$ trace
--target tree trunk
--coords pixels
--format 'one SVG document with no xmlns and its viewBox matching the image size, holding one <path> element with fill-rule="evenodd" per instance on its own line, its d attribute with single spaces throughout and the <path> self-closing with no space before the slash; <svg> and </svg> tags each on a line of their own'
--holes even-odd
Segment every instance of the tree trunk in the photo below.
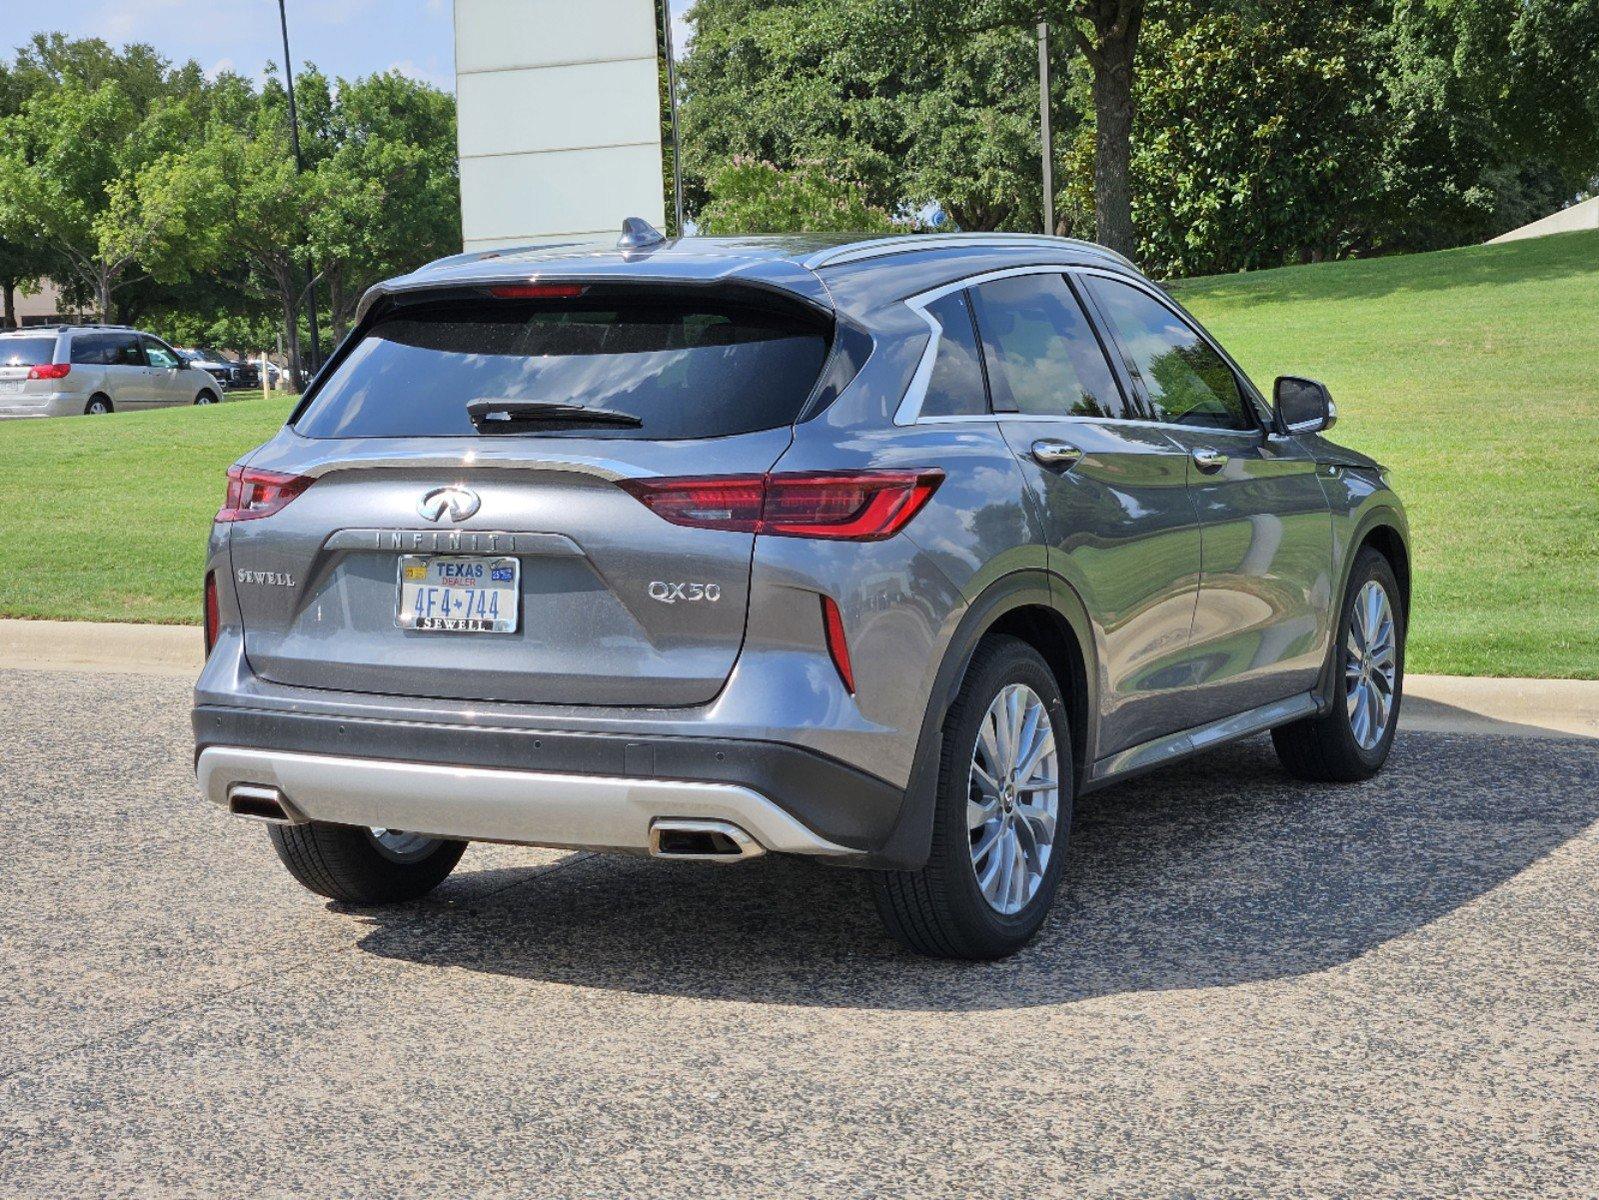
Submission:
<svg viewBox="0 0 1599 1200">
<path fill-rule="evenodd" d="M 110 273 L 102 269 L 97 274 L 95 282 L 97 302 L 99 310 L 98 316 L 100 322 L 107 323 L 111 322 L 112 288 Z"/>
<path fill-rule="evenodd" d="M 12 279 L 0 280 L 0 290 L 3 290 L 3 323 L 0 323 L 0 328 L 14 329 L 19 327 L 16 317 L 15 303 L 16 281 Z"/>
<path fill-rule="evenodd" d="M 1096 119 L 1095 142 L 1095 213 L 1097 241 L 1131 259 L 1137 247 L 1132 217 L 1130 168 L 1133 113 L 1133 42 L 1125 37 L 1118 43 L 1102 45 L 1091 85 Z"/>
<path fill-rule="evenodd" d="M 303 389 L 302 367 L 298 331 L 298 316 L 293 298 L 293 286 L 290 282 L 281 291 L 281 301 L 285 341 L 284 341 L 285 353 L 288 363 L 289 377 L 295 391 Z"/>
<path fill-rule="evenodd" d="M 345 311 L 345 301 L 342 270 L 335 270 L 326 275 L 329 291 L 329 309 L 332 341 L 335 348 L 344 340 L 347 330 L 347 323 Z"/>
</svg>

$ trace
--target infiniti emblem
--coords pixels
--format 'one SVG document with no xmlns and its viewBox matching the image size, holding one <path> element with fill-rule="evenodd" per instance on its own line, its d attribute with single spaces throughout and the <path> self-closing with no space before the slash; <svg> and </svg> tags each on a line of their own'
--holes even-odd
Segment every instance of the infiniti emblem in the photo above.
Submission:
<svg viewBox="0 0 1599 1200">
<path fill-rule="evenodd" d="M 480 497 L 473 491 L 465 487 L 447 486 L 434 489 L 424 494 L 417 504 L 417 511 L 425 519 L 435 522 L 443 521 L 447 516 L 449 521 L 459 523 L 469 518 L 477 512 L 480 506 Z"/>
</svg>

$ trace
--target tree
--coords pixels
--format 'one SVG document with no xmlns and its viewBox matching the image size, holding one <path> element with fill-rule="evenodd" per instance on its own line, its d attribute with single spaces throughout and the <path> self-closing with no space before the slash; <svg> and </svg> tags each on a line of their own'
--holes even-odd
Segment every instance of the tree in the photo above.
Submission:
<svg viewBox="0 0 1599 1200">
<path fill-rule="evenodd" d="M 865 202 L 857 185 L 829 177 L 819 163 L 805 163 L 784 171 L 771 164 L 739 159 L 722 166 L 710 181 L 711 200 L 698 214 L 702 233 L 716 235 L 836 231 L 855 232 L 885 232 L 895 228 L 890 214 Z"/>
<path fill-rule="evenodd" d="M 190 138 L 198 127 L 195 99 L 204 86 L 203 76 L 192 62 L 174 72 L 150 47 L 135 45 L 116 53 L 99 40 L 69 41 L 58 34 L 37 36 L 8 71 L 7 92 L 24 97 L 0 121 L 0 228 L 9 239 L 48 253 L 66 277 L 60 282 L 86 290 L 104 318 L 112 315 L 114 293 L 144 260 L 173 252 L 195 230 L 183 228 L 189 213 L 155 201 L 140 187 L 140 174 L 153 160 Z"/>
<path fill-rule="evenodd" d="M 426 85 L 392 72 L 337 83 L 336 104 L 329 112 L 326 127 L 327 147 L 307 182 L 313 199 L 308 216 L 308 241 L 321 278 L 327 284 L 332 332 L 341 341 L 362 293 L 375 282 L 459 249 L 460 221 L 454 106 L 450 97 Z"/>
<path fill-rule="evenodd" d="M 1033 21 L 1018 19 L 1002 0 L 956 5 L 950 0 L 700 0 L 690 12 L 695 26 L 694 47 L 682 70 L 685 189 L 689 210 L 697 213 L 710 199 L 710 181 L 727 163 L 740 159 L 767 163 L 783 172 L 816 163 L 828 177 L 854 182 L 864 204 L 904 219 L 935 208 L 961 229 L 1038 229 L 1042 212 Z M 1060 129 L 1070 138 L 1078 119 L 1066 100 L 1071 83 L 1063 56 L 1054 103 Z"/>
</svg>

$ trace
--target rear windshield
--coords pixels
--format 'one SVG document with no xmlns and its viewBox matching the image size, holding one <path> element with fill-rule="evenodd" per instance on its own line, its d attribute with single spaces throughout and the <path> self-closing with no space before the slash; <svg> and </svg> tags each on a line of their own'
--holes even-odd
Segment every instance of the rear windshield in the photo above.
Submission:
<svg viewBox="0 0 1599 1200">
<path fill-rule="evenodd" d="M 0 338 L 0 366 L 39 365 L 52 363 L 57 338 L 52 335 L 47 337 Z"/>
<path fill-rule="evenodd" d="M 323 385 L 294 426 L 301 435 L 316 438 L 476 435 L 466 407 L 474 401 L 521 401 L 598 409 L 639 418 L 638 428 L 571 423 L 510 436 L 631 437 L 677 439 L 725 436 L 793 424 L 817 381 L 828 352 L 828 330 L 819 322 L 798 314 L 716 302 L 630 299 L 626 300 L 500 303 L 403 311 L 375 324 Z"/>
</svg>

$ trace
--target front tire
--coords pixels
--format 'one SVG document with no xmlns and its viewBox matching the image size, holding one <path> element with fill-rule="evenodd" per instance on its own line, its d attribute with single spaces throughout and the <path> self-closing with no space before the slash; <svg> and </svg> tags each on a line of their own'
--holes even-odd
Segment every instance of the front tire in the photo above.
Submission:
<svg viewBox="0 0 1599 1200">
<path fill-rule="evenodd" d="M 1403 688 L 1406 623 L 1396 577 L 1387 559 L 1368 546 L 1359 551 L 1348 581 L 1334 648 L 1333 704 L 1328 712 L 1273 730 L 1273 742 L 1282 765 L 1294 777 L 1313 782 L 1356 782 L 1374 776 L 1387 761 L 1397 726 Z"/>
<path fill-rule="evenodd" d="M 431 891 L 449 875 L 465 851 L 466 842 L 355 826 L 313 822 L 300 825 L 271 825 L 268 831 L 279 859 L 299 883 L 312 892 L 340 902 L 360 906 L 376 906 L 413 900 Z"/>
<path fill-rule="evenodd" d="M 205 405 L 211 405 L 219 402 L 218 396 L 213 392 L 209 390 L 202 390 L 195 398 L 194 403 L 196 406 Z"/>
<path fill-rule="evenodd" d="M 1070 736 L 1063 700 L 1052 671 L 1037 651 L 1019 639 L 1003 635 L 985 641 L 974 656 L 961 690 L 946 719 L 929 860 L 921 870 L 876 872 L 873 878 L 874 900 L 887 929 L 908 948 L 929 956 L 991 961 L 1016 952 L 1034 936 L 1052 907 L 1062 873 L 1072 811 L 1073 777 Z"/>
</svg>

